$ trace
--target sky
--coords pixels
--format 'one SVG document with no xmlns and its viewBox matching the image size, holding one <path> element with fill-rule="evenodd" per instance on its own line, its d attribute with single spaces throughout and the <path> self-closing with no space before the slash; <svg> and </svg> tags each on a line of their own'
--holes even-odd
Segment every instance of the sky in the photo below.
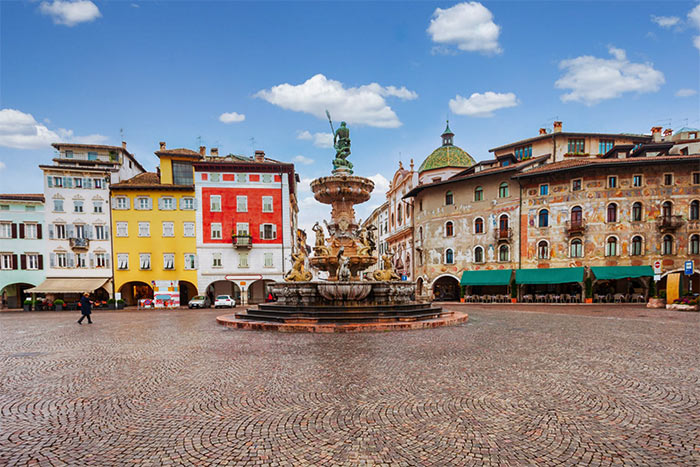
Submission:
<svg viewBox="0 0 700 467">
<path fill-rule="evenodd" d="M 67 1 L 0 1 L 0 193 L 41 192 L 41 165 L 53 157 L 52 141 L 119 145 L 122 140 L 148 170 L 156 170 L 158 141 L 165 141 L 168 147 L 218 147 L 221 154 L 249 154 L 263 149 L 270 158 L 295 163 L 300 177 L 300 223 L 307 228 L 317 219 L 328 217 L 328 209 L 314 201 L 307 182 L 330 173 L 334 152 L 325 110 L 329 109 L 336 128 L 343 119 L 349 123 L 355 174 L 372 178 L 377 186 L 371 200 L 356 209 L 362 219 L 380 204 L 400 160 L 406 167 L 413 158 L 416 168 L 438 145 L 448 117 L 457 144 L 478 160 L 490 159 L 490 148 L 536 135 L 540 127 L 551 128 L 554 120 L 562 120 L 564 131 L 649 133 L 652 125 L 667 128 L 700 127 L 700 5 L 696 2 L 609 2 L 587 1 L 533 2 L 311 2 Z"/>
</svg>

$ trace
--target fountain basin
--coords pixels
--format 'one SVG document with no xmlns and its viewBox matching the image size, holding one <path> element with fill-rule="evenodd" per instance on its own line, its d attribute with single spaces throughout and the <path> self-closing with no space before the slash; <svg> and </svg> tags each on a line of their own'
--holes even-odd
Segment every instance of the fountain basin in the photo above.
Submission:
<svg viewBox="0 0 700 467">
<path fill-rule="evenodd" d="M 322 283 L 317 285 L 317 292 L 325 299 L 331 301 L 344 300 L 357 301 L 365 299 L 368 296 L 372 289 L 372 285 L 360 282 L 351 283 L 341 282 L 334 282 L 332 283 Z"/>
</svg>

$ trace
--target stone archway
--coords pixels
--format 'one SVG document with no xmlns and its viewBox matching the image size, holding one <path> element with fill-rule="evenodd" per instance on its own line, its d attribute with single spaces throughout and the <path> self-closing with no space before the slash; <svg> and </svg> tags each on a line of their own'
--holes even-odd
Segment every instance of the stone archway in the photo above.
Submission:
<svg viewBox="0 0 700 467">
<path fill-rule="evenodd" d="M 22 308 L 25 298 L 30 298 L 32 297 L 24 292 L 26 289 L 34 287 L 34 285 L 27 283 L 12 283 L 4 286 L 0 291 L 0 297 L 2 307 L 7 308 Z"/>
<path fill-rule="evenodd" d="M 459 301 L 459 291 L 460 285 L 458 280 L 454 277 L 450 275 L 446 275 L 438 278 L 433 282 L 432 291 L 433 291 L 434 299 L 438 301 Z"/>
<path fill-rule="evenodd" d="M 180 280 L 178 285 L 180 293 L 180 306 L 182 307 L 186 306 L 191 299 L 198 294 L 197 288 L 191 283 L 187 281 Z"/>
<path fill-rule="evenodd" d="M 137 281 L 131 281 L 122 285 L 119 290 L 122 298 L 128 306 L 134 306 L 138 304 L 138 300 L 145 299 L 153 299 L 154 296 L 152 287 L 148 283 Z"/>
<path fill-rule="evenodd" d="M 205 293 L 210 299 L 213 304 L 217 295 L 228 295 L 235 299 L 237 306 L 241 301 L 241 289 L 235 282 L 227 280 L 218 280 L 209 284 L 205 289 Z"/>
<path fill-rule="evenodd" d="M 252 282 L 248 288 L 247 292 L 248 304 L 255 304 L 265 302 L 268 292 L 268 284 L 276 283 L 275 281 L 266 279 L 260 279 Z"/>
</svg>

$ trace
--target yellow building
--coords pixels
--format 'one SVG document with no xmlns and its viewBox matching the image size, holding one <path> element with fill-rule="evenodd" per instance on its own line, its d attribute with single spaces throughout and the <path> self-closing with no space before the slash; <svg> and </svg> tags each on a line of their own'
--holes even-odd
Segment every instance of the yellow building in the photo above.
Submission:
<svg viewBox="0 0 700 467">
<path fill-rule="evenodd" d="M 197 293 L 196 210 L 192 162 L 201 158 L 200 153 L 185 149 L 166 150 L 165 143 L 160 143 L 160 150 L 155 153 L 161 159 L 158 173 L 144 173 L 110 186 L 113 241 L 115 289 L 129 305 L 135 305 L 139 299 L 158 298 L 169 295 L 174 303 L 184 305 Z"/>
</svg>

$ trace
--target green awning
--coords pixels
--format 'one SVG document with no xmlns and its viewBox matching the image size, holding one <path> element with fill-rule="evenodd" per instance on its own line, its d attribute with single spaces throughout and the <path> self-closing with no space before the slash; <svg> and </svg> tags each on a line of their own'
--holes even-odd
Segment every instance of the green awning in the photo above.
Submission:
<svg viewBox="0 0 700 467">
<path fill-rule="evenodd" d="M 596 267 L 592 267 L 590 268 L 596 279 L 601 280 L 607 280 L 631 278 L 646 277 L 650 277 L 654 275 L 652 266 L 646 265 L 644 266 L 618 266 Z"/>
<path fill-rule="evenodd" d="M 584 270 L 583 266 L 573 268 L 558 268 L 524 269 L 516 269 L 516 284 L 558 284 L 583 282 Z"/>
<path fill-rule="evenodd" d="M 460 284 L 463 286 L 475 286 L 498 285 L 509 285 L 511 279 L 512 271 L 511 269 L 505 269 L 501 270 L 486 270 L 464 271 L 462 275 Z"/>
</svg>

